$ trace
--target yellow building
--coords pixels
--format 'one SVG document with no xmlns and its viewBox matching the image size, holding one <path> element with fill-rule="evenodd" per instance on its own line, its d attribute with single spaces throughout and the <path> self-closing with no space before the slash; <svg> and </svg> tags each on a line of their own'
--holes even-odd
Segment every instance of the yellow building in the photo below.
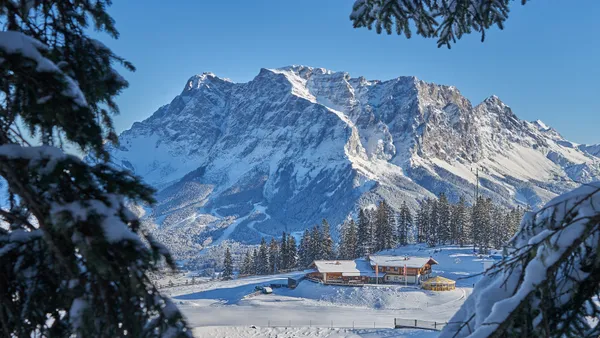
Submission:
<svg viewBox="0 0 600 338">
<path fill-rule="evenodd" d="M 450 279 L 439 276 L 437 276 L 422 282 L 422 288 L 427 290 L 438 291 L 447 291 L 455 289 L 455 281 Z"/>
</svg>

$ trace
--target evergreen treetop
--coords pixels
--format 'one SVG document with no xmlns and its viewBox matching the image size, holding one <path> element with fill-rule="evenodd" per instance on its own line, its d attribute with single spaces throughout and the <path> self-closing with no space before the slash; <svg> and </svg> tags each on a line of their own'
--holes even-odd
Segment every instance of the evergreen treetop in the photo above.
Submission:
<svg viewBox="0 0 600 338">
<path fill-rule="evenodd" d="M 459 0 L 455 1 L 445 0 L 355 0 L 350 18 L 353 23 L 354 28 L 366 27 L 370 30 L 374 27 L 378 34 L 385 32 L 391 35 L 394 31 L 399 35 L 403 34 L 409 39 L 415 30 L 416 34 L 428 38 L 437 38 L 438 47 L 445 46 L 449 47 L 464 35 L 475 31 L 481 33 L 482 42 L 485 37 L 485 32 L 493 26 L 503 29 L 505 22 L 508 18 L 510 0 Z M 522 5 L 528 0 L 521 0 Z"/>
<path fill-rule="evenodd" d="M 222 279 L 227 280 L 231 279 L 233 276 L 233 262 L 231 253 L 229 248 L 227 248 L 224 257 L 224 268 L 222 276 Z"/>
<path fill-rule="evenodd" d="M 147 273 L 158 269 L 160 261 L 176 267 L 168 251 L 140 226 L 139 219 L 127 209 L 124 202 L 153 203 L 153 190 L 139 182 L 138 178 L 109 166 L 104 141 L 116 141 L 110 115 L 119 111 L 113 99 L 128 85 L 112 66 L 119 63 L 132 71 L 132 65 L 86 34 L 89 25 L 116 38 L 118 34 L 112 18 L 105 10 L 112 3 L 107 0 L 86 1 L 82 0 L 62 1 L 41 0 L 37 1 L 0 1 L 0 20 L 5 30 L 0 33 L 0 173 L 8 188 L 9 201 L 1 201 L 0 220 L 7 227 L 0 227 L 0 279 L 4 283 L 0 291 L 0 332 L 5 336 L 110 336 L 159 337 L 168 333 L 173 337 L 190 335 L 185 320 L 172 302 L 161 294 L 150 280 Z M 98 164 L 91 165 L 62 151 L 63 142 L 73 144 L 98 159 Z M 30 145 L 31 138 L 41 146 Z M 22 134 L 21 127 L 25 128 L 29 135 Z"/>
</svg>

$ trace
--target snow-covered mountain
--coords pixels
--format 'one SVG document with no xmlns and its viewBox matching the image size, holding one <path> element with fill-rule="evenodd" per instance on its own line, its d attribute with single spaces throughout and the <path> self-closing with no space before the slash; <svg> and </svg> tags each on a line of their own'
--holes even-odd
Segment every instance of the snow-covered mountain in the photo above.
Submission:
<svg viewBox="0 0 600 338">
<path fill-rule="evenodd" d="M 578 185 L 600 178 L 600 157 L 598 146 L 582 146 L 565 140 L 557 131 L 540 121 L 530 122 L 521 120 L 495 95 L 474 106 L 454 87 L 424 82 L 414 77 L 400 77 L 385 81 L 351 78 L 348 73 L 301 66 L 293 66 L 277 69 L 264 69 L 249 83 L 235 83 L 208 73 L 191 77 L 180 94 L 144 121 L 136 123 L 120 135 L 120 147 L 110 149 L 115 164 L 131 170 L 158 189 L 158 204 L 146 213 L 147 219 L 157 224 L 161 232 L 173 238 L 181 234 L 193 234 L 194 243 L 228 238 L 250 243 L 255 242 L 264 234 L 277 235 L 284 231 L 301 231 L 325 218 L 336 224 L 359 206 L 367 206 L 385 198 L 396 209 L 404 201 L 416 208 L 417 200 L 445 192 L 452 201 L 462 196 L 472 200 L 475 182 L 475 170 L 479 169 L 480 192 L 506 205 L 525 204 L 539 206 L 553 197 Z"/>
</svg>

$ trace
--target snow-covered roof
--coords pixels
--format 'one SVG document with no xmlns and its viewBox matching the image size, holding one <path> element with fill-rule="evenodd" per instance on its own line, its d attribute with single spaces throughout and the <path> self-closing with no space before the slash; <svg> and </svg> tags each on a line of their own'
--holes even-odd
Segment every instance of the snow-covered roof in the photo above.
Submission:
<svg viewBox="0 0 600 338">
<path fill-rule="evenodd" d="M 318 260 L 313 263 L 317 270 L 321 273 L 342 273 L 343 276 L 375 276 L 375 272 L 367 261 L 362 259 L 357 259 L 355 260 Z"/>
<path fill-rule="evenodd" d="M 377 265 L 382 266 L 399 267 L 403 267 L 405 266 L 413 268 L 420 268 L 431 261 L 431 265 L 439 263 L 430 257 L 401 256 L 375 255 L 369 256 L 371 266 Z"/>
</svg>

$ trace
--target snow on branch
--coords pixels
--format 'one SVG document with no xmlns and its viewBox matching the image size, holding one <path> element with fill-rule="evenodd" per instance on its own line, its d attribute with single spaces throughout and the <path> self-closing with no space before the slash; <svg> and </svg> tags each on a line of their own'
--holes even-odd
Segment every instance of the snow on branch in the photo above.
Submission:
<svg viewBox="0 0 600 338">
<path fill-rule="evenodd" d="M 554 199 L 537 213 L 527 213 L 522 222 L 521 229 L 510 241 L 507 256 L 487 271 L 482 279 L 475 286 L 473 293 L 457 313 L 442 333 L 439 338 L 458 337 L 480 338 L 487 337 L 503 337 L 511 334 L 531 336 L 586 336 L 590 332 L 595 332 L 595 322 L 587 320 L 600 314 L 600 309 L 596 301 L 600 292 L 600 181 L 580 187 Z"/>
<path fill-rule="evenodd" d="M 85 96 L 75 81 L 69 76 L 65 74 L 57 65 L 47 58 L 42 55 L 41 51 L 47 51 L 49 47 L 37 40 L 20 32 L 12 31 L 4 31 L 0 33 L 0 66 L 6 61 L 6 56 L 11 55 L 18 54 L 36 63 L 36 71 L 42 73 L 54 73 L 58 75 L 68 84 L 61 94 L 72 99 L 77 104 L 82 107 L 87 107 L 87 102 Z M 48 97 L 43 97 L 38 100 L 43 103 L 48 100 Z"/>
<path fill-rule="evenodd" d="M 350 18 L 355 28 L 362 27 L 375 28 L 378 34 L 384 31 L 388 34 L 392 34 L 394 27 L 398 35 L 404 34 L 409 39 L 412 34 L 411 26 L 416 30 L 417 34 L 428 38 L 433 37 L 438 38 L 438 46 L 445 45 L 449 47 L 451 43 L 474 30 L 482 34 L 482 41 L 485 36 L 485 30 L 496 24 L 501 30 L 508 17 L 510 0 L 355 0 Z M 525 4 L 527 0 L 520 1 Z"/>
</svg>

